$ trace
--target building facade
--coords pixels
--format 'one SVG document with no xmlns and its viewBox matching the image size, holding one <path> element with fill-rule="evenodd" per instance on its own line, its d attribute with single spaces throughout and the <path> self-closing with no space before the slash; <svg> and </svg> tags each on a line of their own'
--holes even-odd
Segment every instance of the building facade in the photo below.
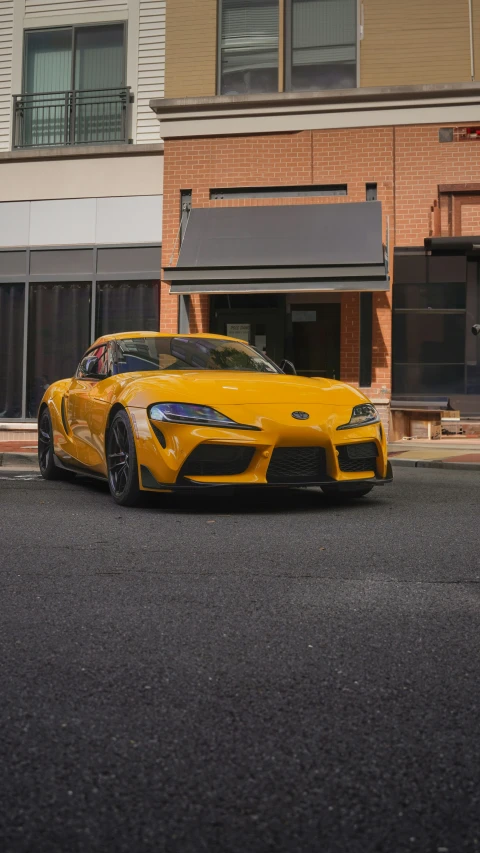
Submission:
<svg viewBox="0 0 480 853">
<path fill-rule="evenodd" d="M 165 59 L 165 0 L 4 0 L 0 5 L 0 420 L 12 423 L 35 418 L 39 400 L 49 382 L 72 374 L 84 350 L 98 334 L 127 329 L 158 329 L 163 197 L 163 148 L 159 125 L 148 104 L 153 95 L 163 95 Z"/>
<path fill-rule="evenodd" d="M 480 416 L 480 347 L 468 327 L 480 318 L 478 262 L 480 221 L 480 0 L 403 0 L 203 0 L 167 1 L 165 97 L 151 99 L 164 142 L 163 264 L 160 325 L 164 330 L 234 332 L 267 351 L 276 361 L 288 357 L 304 375 L 331 376 L 362 387 L 386 414 L 390 404 L 439 400 L 469 416 Z"/>
</svg>

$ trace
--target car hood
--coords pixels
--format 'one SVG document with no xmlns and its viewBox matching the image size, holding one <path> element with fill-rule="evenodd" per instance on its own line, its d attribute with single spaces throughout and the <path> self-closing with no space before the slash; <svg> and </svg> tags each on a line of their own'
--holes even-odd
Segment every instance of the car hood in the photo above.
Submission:
<svg viewBox="0 0 480 853">
<path fill-rule="evenodd" d="M 182 402 L 209 405 L 215 407 L 224 405 L 287 404 L 298 406 L 309 404 L 317 404 L 337 406 L 350 405 L 365 401 L 365 396 L 352 387 L 334 380 L 309 378 L 279 374 L 256 374 L 233 371 L 179 371 L 174 373 L 136 374 L 126 374 L 122 384 L 121 398 L 126 405 L 144 407 L 156 402 Z"/>
</svg>

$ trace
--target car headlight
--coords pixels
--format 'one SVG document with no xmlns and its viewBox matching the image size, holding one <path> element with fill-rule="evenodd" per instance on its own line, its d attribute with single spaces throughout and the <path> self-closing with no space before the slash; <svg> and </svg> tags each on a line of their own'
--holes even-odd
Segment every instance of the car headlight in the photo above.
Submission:
<svg viewBox="0 0 480 853">
<path fill-rule="evenodd" d="M 371 404 L 360 404 L 353 408 L 351 417 L 349 422 L 337 427 L 338 430 L 348 429 L 363 426 L 374 424 L 380 422 L 380 417 L 375 407 Z"/>
<path fill-rule="evenodd" d="M 224 415 L 211 407 L 192 404 L 174 403 L 159 403 L 151 406 L 149 410 L 149 415 L 152 420 L 180 424 L 199 425 L 217 427 L 222 427 L 257 430 L 259 427 L 241 424 Z"/>
</svg>

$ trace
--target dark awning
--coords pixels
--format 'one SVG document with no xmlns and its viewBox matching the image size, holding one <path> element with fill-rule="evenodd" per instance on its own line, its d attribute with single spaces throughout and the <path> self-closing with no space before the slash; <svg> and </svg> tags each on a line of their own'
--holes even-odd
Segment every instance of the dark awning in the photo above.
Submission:
<svg viewBox="0 0 480 853">
<path fill-rule="evenodd" d="M 434 254 L 450 254 L 473 255 L 478 255 L 480 251 L 480 236 L 452 237 L 430 238 L 425 238 L 424 243 L 426 250 L 430 251 Z"/>
<path fill-rule="evenodd" d="M 380 202 L 349 203 L 196 209 L 191 210 L 177 265 L 164 271 L 165 280 L 172 283 L 172 293 L 306 292 L 327 290 L 346 291 L 384 291 L 389 289 L 382 240 L 382 215 Z"/>
</svg>

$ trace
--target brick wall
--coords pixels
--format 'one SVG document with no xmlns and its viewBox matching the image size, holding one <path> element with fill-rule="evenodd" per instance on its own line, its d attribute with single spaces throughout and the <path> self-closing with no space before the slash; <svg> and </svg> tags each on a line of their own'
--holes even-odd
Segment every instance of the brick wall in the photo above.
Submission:
<svg viewBox="0 0 480 853">
<path fill-rule="evenodd" d="M 461 182 L 480 182 L 480 143 L 438 143 L 438 126 L 410 126 L 395 128 L 369 128 L 350 130 L 308 131 L 279 134 L 165 140 L 165 153 L 163 248 L 164 264 L 177 261 L 181 189 L 192 189 L 194 207 L 287 204 L 326 204 L 365 201 L 365 183 L 377 182 L 378 199 L 383 203 L 384 227 L 389 216 L 391 245 L 420 247 L 432 228 L 432 204 L 439 199 L 438 185 Z M 250 186 L 328 184 L 348 184 L 348 196 L 289 199 L 244 199 L 209 201 L 210 188 Z M 373 341 L 373 386 L 368 393 L 388 397 L 390 390 L 391 362 L 391 294 L 374 294 Z M 359 302 L 358 294 L 342 294 L 341 378 L 353 384 L 357 383 L 359 368 L 359 343 L 358 336 Z M 161 325 L 165 331 L 177 331 L 177 298 L 170 296 L 168 284 L 162 284 Z M 208 297 L 196 297 L 192 300 L 191 331 L 208 331 Z M 472 211 L 469 205 L 464 214 L 466 228 L 477 233 L 480 207 Z M 441 202 L 441 220 L 446 223 L 447 211 Z"/>
<path fill-rule="evenodd" d="M 165 140 L 163 258 L 175 265 L 178 255 L 178 235 L 180 211 L 180 189 L 191 189 L 193 207 L 289 204 L 323 204 L 365 201 L 366 182 L 378 182 L 378 197 L 382 202 L 385 215 L 393 216 L 393 130 L 380 128 L 354 131 L 303 132 L 299 133 L 256 136 Z M 313 184 L 348 183 L 348 196 L 271 199 L 209 200 L 210 188 L 245 186 Z M 390 300 L 388 294 L 374 295 L 374 389 L 390 386 Z M 359 365 L 358 330 L 359 304 L 358 294 L 343 294 L 342 299 L 342 378 L 353 383 L 357 382 Z M 169 285 L 163 284 L 161 300 L 161 326 L 164 331 L 177 331 L 177 298 L 169 295 Z M 191 331 L 208 331 L 208 297 L 194 297 L 192 301 Z"/>
</svg>

